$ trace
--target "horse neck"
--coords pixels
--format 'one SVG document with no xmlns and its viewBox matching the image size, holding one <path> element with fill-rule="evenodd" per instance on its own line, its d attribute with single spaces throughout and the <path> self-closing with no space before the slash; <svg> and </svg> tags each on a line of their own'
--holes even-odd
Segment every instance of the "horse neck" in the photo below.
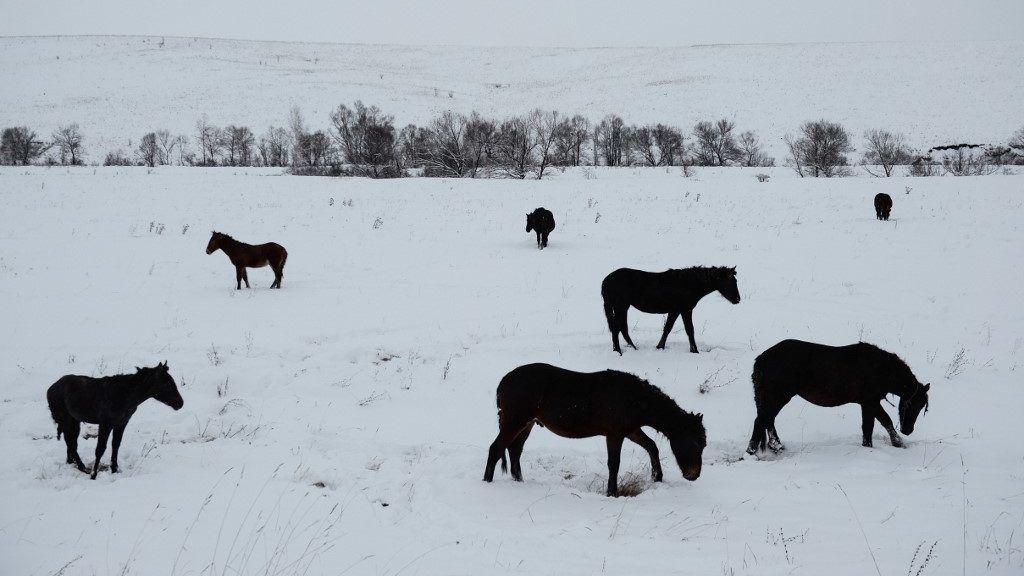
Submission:
<svg viewBox="0 0 1024 576">
<path fill-rule="evenodd" d="M 152 396 L 151 386 L 147 380 L 139 375 L 131 375 L 117 382 L 115 388 L 120 400 L 129 407 L 136 407 Z"/>
<path fill-rule="evenodd" d="M 227 255 L 231 256 L 237 253 L 241 243 L 238 241 L 228 236 L 222 236 L 218 244 L 221 250 Z"/>
<path fill-rule="evenodd" d="M 708 276 L 702 274 L 684 275 L 677 276 L 677 281 L 681 290 L 690 292 L 699 299 L 718 290 L 718 283 Z"/>
<path fill-rule="evenodd" d="M 646 415 L 648 420 L 646 424 L 653 428 L 670 439 L 679 433 L 681 421 L 691 416 L 675 405 L 671 405 L 664 403 L 655 403 L 656 408 L 649 410 Z"/>
</svg>

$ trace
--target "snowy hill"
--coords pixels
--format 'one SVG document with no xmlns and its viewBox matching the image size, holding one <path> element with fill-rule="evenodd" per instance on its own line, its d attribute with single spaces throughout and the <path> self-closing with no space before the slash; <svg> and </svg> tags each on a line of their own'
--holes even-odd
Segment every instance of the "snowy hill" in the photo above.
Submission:
<svg viewBox="0 0 1024 576">
<path fill-rule="evenodd" d="M 781 138 L 804 121 L 823 117 L 846 124 L 858 143 L 865 128 L 884 128 L 906 132 L 910 144 L 922 148 L 951 141 L 1004 142 L 1024 121 L 1024 42 L 926 44 L 912 43 L 703 46 L 672 48 L 547 49 L 469 48 L 314 44 L 150 37 L 0 37 L 0 125 L 29 125 L 44 135 L 63 123 L 78 122 L 87 136 L 88 161 L 100 161 L 107 151 L 138 141 L 144 133 L 164 128 L 191 135 L 196 121 L 204 112 L 216 125 L 248 125 L 259 135 L 270 125 L 285 125 L 290 106 L 301 106 L 310 125 L 327 127 L 331 110 L 360 98 L 394 115 L 398 124 L 423 123 L 445 108 L 501 116 L 542 107 L 583 114 L 594 120 L 615 112 L 631 123 L 667 122 L 689 129 L 698 120 L 728 117 L 742 130 L 755 129 L 777 158 L 784 156 Z"/>
</svg>

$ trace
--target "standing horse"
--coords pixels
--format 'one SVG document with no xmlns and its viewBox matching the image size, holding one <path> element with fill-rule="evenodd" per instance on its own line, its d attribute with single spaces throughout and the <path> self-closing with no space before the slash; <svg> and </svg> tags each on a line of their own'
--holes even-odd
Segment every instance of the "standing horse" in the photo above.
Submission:
<svg viewBox="0 0 1024 576">
<path fill-rule="evenodd" d="M 283 275 L 283 270 L 288 254 L 284 247 L 272 242 L 259 245 L 251 245 L 235 240 L 229 235 L 213 231 L 206 250 L 208 255 L 219 249 L 223 250 L 236 269 L 236 289 L 240 290 L 241 284 L 244 279 L 246 287 L 250 288 L 246 268 L 260 268 L 269 265 L 275 274 L 275 279 L 270 288 L 280 288 Z"/>
<path fill-rule="evenodd" d="M 526 232 L 536 231 L 538 249 L 542 249 L 546 247 L 549 233 L 555 229 L 555 221 L 552 213 L 543 207 L 539 207 L 532 213 L 527 214 Z"/>
<path fill-rule="evenodd" d="M 178 411 L 184 404 L 165 361 L 154 368 L 138 368 L 135 374 L 95 378 L 73 375 L 64 376 L 50 386 L 47 392 L 47 399 L 52 418 L 57 423 L 57 439 L 63 433 L 67 448 L 67 463 L 74 464 L 83 472 L 88 472 L 77 451 L 77 446 L 81 422 L 100 425 L 91 478 L 96 478 L 109 436 L 113 434 L 113 439 L 110 470 L 113 474 L 118 472 L 118 451 L 126 425 L 140 404 L 151 397 Z"/>
<path fill-rule="evenodd" d="M 664 350 L 667 338 L 677 319 L 681 314 L 690 345 L 690 352 L 699 353 L 695 343 L 692 313 L 697 303 L 706 295 L 716 291 L 733 304 L 740 303 L 735 267 L 693 267 L 684 269 L 672 269 L 659 273 L 648 272 L 625 268 L 619 269 L 608 275 L 602 283 L 601 292 L 604 302 L 604 310 L 613 341 L 613 350 L 621 354 L 618 336 L 620 332 L 627 344 L 636 349 L 628 333 L 627 318 L 628 308 L 632 306 L 643 312 L 656 314 L 667 313 L 663 336 L 656 348 Z"/>
<path fill-rule="evenodd" d="M 887 193 L 878 193 L 874 198 L 874 206 L 876 213 L 876 218 L 879 220 L 889 220 L 891 210 L 893 203 L 892 199 Z"/>
<path fill-rule="evenodd" d="M 506 469 L 505 450 L 509 454 L 513 479 L 523 481 L 520 458 L 526 441 L 535 423 L 547 428 L 557 435 L 570 438 L 582 438 L 600 435 L 606 436 L 609 476 L 606 495 L 618 495 L 617 479 L 622 443 L 627 438 L 645 449 L 650 456 L 653 480 L 661 482 L 663 476 L 656 444 L 641 428 L 648 425 L 666 436 L 684 477 L 689 481 L 697 480 L 701 471 L 701 456 L 706 444 L 706 434 L 701 415 L 686 412 L 658 388 L 631 374 L 610 370 L 593 373 L 578 373 L 546 364 L 530 364 L 514 369 L 503 378 L 497 387 L 496 398 L 499 415 L 499 432 L 489 450 L 484 480 L 491 483 L 497 462 L 501 460 L 503 473 Z"/>
<path fill-rule="evenodd" d="M 896 355 L 864 342 L 846 346 L 836 347 L 796 340 L 783 340 L 759 355 L 754 362 L 752 377 L 757 414 L 747 452 L 752 454 L 767 447 L 776 452 L 785 449 L 775 428 L 775 417 L 796 394 L 818 406 L 833 407 L 849 403 L 861 404 L 863 446 L 871 447 L 875 419 L 888 431 L 892 445 L 901 448 L 903 444 L 881 402 L 888 393 L 900 396 L 898 410 L 901 432 L 909 436 L 922 409 L 927 412 L 929 384 L 921 384 L 902 360 Z"/>
</svg>

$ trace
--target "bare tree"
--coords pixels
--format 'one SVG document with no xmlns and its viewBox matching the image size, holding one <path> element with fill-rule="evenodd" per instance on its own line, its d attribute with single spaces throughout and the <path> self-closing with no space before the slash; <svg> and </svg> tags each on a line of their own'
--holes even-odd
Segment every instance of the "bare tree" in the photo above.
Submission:
<svg viewBox="0 0 1024 576">
<path fill-rule="evenodd" d="M 199 148 L 201 166 L 217 166 L 224 147 L 225 139 L 222 129 L 208 123 L 207 115 L 204 114 L 198 122 L 196 127 L 197 133 L 197 141 Z"/>
<path fill-rule="evenodd" d="M 83 164 L 83 136 L 77 123 L 72 124 L 60 127 L 52 134 L 51 139 L 54 146 L 56 146 L 59 152 L 60 163 L 63 165 L 79 165 Z"/>
<path fill-rule="evenodd" d="M 430 127 L 419 134 L 424 140 L 421 161 L 428 176 L 462 177 L 466 172 L 467 168 L 466 133 L 466 118 L 460 114 L 450 111 L 446 111 L 432 121 Z"/>
<path fill-rule="evenodd" d="M 481 170 L 487 165 L 491 156 L 499 142 L 498 127 L 494 121 L 483 117 L 474 111 L 465 121 L 464 137 L 465 137 L 463 148 L 466 153 L 466 163 L 467 175 L 474 178 L 482 174 Z"/>
<path fill-rule="evenodd" d="M 595 156 L 594 164 L 598 165 L 597 156 L 599 150 L 607 166 L 617 166 L 630 163 L 630 154 L 629 131 L 621 117 L 612 114 L 605 117 L 595 128 L 594 140 Z"/>
<path fill-rule="evenodd" d="M 911 151 L 905 143 L 904 137 L 901 133 L 894 134 L 884 130 L 873 129 L 865 132 L 866 147 L 862 164 L 867 172 L 875 176 L 882 176 L 873 172 L 868 166 L 881 166 L 885 177 L 890 177 L 895 166 L 908 164 L 911 159 Z"/>
<path fill-rule="evenodd" d="M 538 109 L 532 113 L 530 121 L 533 128 L 537 154 L 537 179 L 542 179 L 546 167 L 553 162 L 556 152 L 556 142 L 560 124 L 558 111 L 542 111 Z"/>
<path fill-rule="evenodd" d="M 324 166 L 331 152 L 331 140 L 329 136 L 322 131 L 319 130 L 313 133 L 302 135 L 298 146 L 300 155 L 301 166 L 316 168 Z"/>
<path fill-rule="evenodd" d="M 175 150 L 178 145 L 178 139 L 172 135 L 169 130 L 163 129 L 155 132 L 156 141 L 159 157 L 158 164 L 169 165 L 173 163 L 173 155 Z"/>
<path fill-rule="evenodd" d="M 149 167 L 154 167 L 160 163 L 160 150 L 157 141 L 157 137 L 155 133 L 151 132 L 143 136 L 136 151 L 139 162 Z"/>
<path fill-rule="evenodd" d="M 289 116 L 289 126 L 291 133 L 291 140 L 293 145 L 292 156 L 292 168 L 299 168 L 305 160 L 306 156 L 303 152 L 304 146 L 308 147 L 307 131 L 301 110 L 298 106 L 294 106 L 290 109 Z"/>
<path fill-rule="evenodd" d="M 385 115 L 375 106 L 365 107 L 361 101 L 356 101 L 353 108 L 342 105 L 330 116 L 335 130 L 334 135 L 345 158 L 358 172 L 376 178 L 384 176 L 396 176 L 398 164 L 395 147 L 396 141 L 392 116 Z"/>
<path fill-rule="evenodd" d="M 561 166 L 578 166 L 582 164 L 582 148 L 590 139 L 591 126 L 588 119 L 578 114 L 570 118 L 563 119 L 558 125 L 555 131 L 555 157 L 552 163 Z"/>
<path fill-rule="evenodd" d="M 671 166 L 682 160 L 685 153 L 684 144 L 684 138 L 678 129 L 661 124 L 657 124 L 631 129 L 632 147 L 642 163 L 648 166 Z"/>
<path fill-rule="evenodd" d="M 265 166 L 283 167 L 289 165 L 289 155 L 291 147 L 291 137 L 289 131 L 283 128 L 270 126 L 265 135 L 261 137 L 259 144 L 259 150 L 261 162 Z"/>
<path fill-rule="evenodd" d="M 523 179 L 536 168 L 535 151 L 537 147 L 536 132 L 534 123 L 538 118 L 532 113 L 531 115 L 513 117 L 501 123 L 497 133 L 495 145 L 493 149 L 496 166 L 500 173 L 507 177 Z"/>
<path fill-rule="evenodd" d="M 5 128 L 0 139 L 0 163 L 7 165 L 28 165 L 33 163 L 49 149 L 50 144 L 40 140 L 35 132 L 26 127 L 11 127 Z"/>
<path fill-rule="evenodd" d="M 223 134 L 224 147 L 226 155 L 225 164 L 232 166 L 248 166 L 252 165 L 255 146 L 255 138 L 249 127 L 229 125 L 224 129 Z"/>
<path fill-rule="evenodd" d="M 803 123 L 800 128 L 801 135 L 795 138 L 787 134 L 784 140 L 789 148 L 790 155 L 786 162 L 801 176 L 826 177 L 850 175 L 846 153 L 853 151 L 848 132 L 841 125 L 823 120 Z"/>
<path fill-rule="evenodd" d="M 694 157 L 698 164 L 708 166 L 726 166 L 729 162 L 738 158 L 740 154 L 733 131 L 735 127 L 735 123 L 723 118 L 714 123 L 707 121 L 698 122 L 693 130 L 695 140 Z"/>
<path fill-rule="evenodd" d="M 751 131 L 744 131 L 737 139 L 736 143 L 737 151 L 736 160 L 740 165 L 748 167 L 766 167 L 775 165 L 775 159 L 763 152 L 761 144 L 756 134 Z"/>
</svg>

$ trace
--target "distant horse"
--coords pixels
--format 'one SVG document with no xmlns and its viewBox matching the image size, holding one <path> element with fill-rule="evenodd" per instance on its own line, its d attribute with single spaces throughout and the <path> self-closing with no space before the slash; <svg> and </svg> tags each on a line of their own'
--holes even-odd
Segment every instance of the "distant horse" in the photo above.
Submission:
<svg viewBox="0 0 1024 576">
<path fill-rule="evenodd" d="M 929 384 L 921 384 L 902 360 L 896 355 L 864 342 L 837 347 L 795 340 L 783 340 L 756 357 L 752 376 L 757 414 L 747 452 L 752 454 L 767 447 L 776 452 L 785 449 L 775 428 L 775 417 L 796 394 L 818 406 L 833 407 L 849 403 L 861 404 L 863 446 L 871 447 L 875 419 L 888 431 L 893 446 L 902 447 L 903 443 L 880 402 L 889 394 L 900 396 L 898 410 L 901 432 L 909 436 L 922 409 L 927 412 Z"/>
<path fill-rule="evenodd" d="M 627 438 L 645 449 L 650 456 L 653 481 L 661 481 L 663 476 L 656 444 L 641 428 L 648 425 L 666 436 L 684 477 L 689 481 L 697 480 L 701 471 L 701 456 L 706 444 L 706 434 L 701 415 L 686 412 L 658 388 L 631 374 L 610 370 L 593 373 L 578 373 L 546 364 L 530 364 L 512 370 L 499 383 L 496 395 L 499 418 L 499 433 L 490 447 L 483 479 L 491 483 L 497 461 L 502 460 L 502 472 L 506 471 L 505 450 L 509 454 L 513 479 L 522 481 L 520 455 L 535 422 L 563 437 L 582 438 L 600 435 L 606 436 L 609 476 L 606 495 L 618 495 L 617 478 L 623 441 Z"/>
<path fill-rule="evenodd" d="M 693 267 L 684 269 L 672 269 L 659 273 L 648 272 L 625 268 L 619 269 L 608 275 L 602 283 L 601 289 L 606 317 L 613 341 L 613 350 L 622 354 L 617 336 L 621 333 L 627 344 L 636 349 L 628 333 L 627 314 L 630 305 L 645 313 L 668 313 L 663 335 L 656 348 L 664 350 L 667 338 L 678 316 L 682 316 L 692 353 L 699 353 L 695 343 L 692 313 L 698 301 L 711 292 L 716 291 L 733 304 L 738 304 L 741 298 L 738 290 L 735 267 Z"/>
<path fill-rule="evenodd" d="M 874 205 L 876 213 L 876 219 L 888 221 L 890 214 L 893 203 L 892 199 L 887 193 L 878 193 L 874 198 Z"/>
<path fill-rule="evenodd" d="M 118 473 L 118 451 L 126 425 L 140 404 L 151 397 L 177 410 L 183 406 L 183 401 L 169 372 L 168 365 L 164 362 L 153 368 L 137 368 L 135 374 L 95 378 L 72 375 L 62 377 L 47 389 L 47 399 L 52 418 L 57 423 L 57 440 L 63 433 L 67 448 L 67 463 L 74 464 L 83 472 L 88 472 L 77 452 L 77 446 L 81 422 L 100 425 L 91 478 L 96 478 L 109 436 L 113 434 L 110 472 Z"/>
<path fill-rule="evenodd" d="M 246 268 L 260 268 L 269 265 L 275 274 L 275 280 L 269 288 L 280 288 L 283 275 L 283 270 L 288 254 L 284 247 L 272 242 L 259 245 L 251 245 L 235 240 L 229 235 L 214 231 L 206 249 L 206 254 L 211 254 L 219 249 L 223 250 L 236 269 L 236 289 L 240 289 L 243 279 L 247 288 L 250 288 Z"/>
<path fill-rule="evenodd" d="M 552 212 L 542 207 L 538 207 L 533 213 L 527 214 L 527 219 L 526 232 L 531 232 L 532 230 L 536 232 L 538 249 L 542 249 L 546 247 L 549 233 L 555 229 L 555 222 Z"/>
</svg>

